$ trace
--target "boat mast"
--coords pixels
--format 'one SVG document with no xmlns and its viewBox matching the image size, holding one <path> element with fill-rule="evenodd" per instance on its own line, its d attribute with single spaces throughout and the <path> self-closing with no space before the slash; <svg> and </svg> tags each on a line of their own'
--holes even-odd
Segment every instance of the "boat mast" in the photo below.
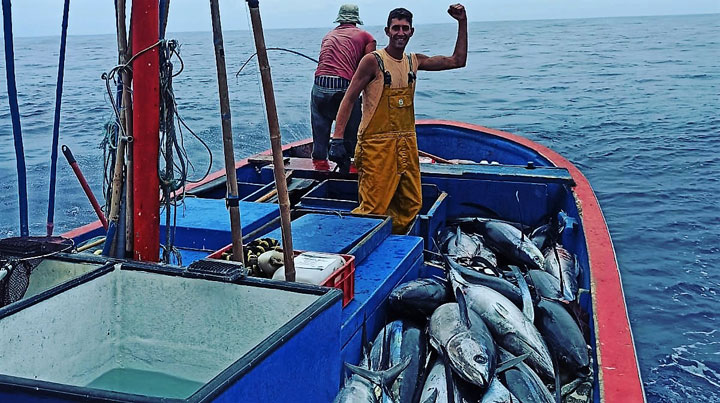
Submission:
<svg viewBox="0 0 720 403">
<path fill-rule="evenodd" d="M 290 206 L 282 152 L 282 143 L 271 75 L 260 15 L 258 0 L 247 0 L 249 6 L 252 25 L 264 93 L 273 158 L 274 175 L 281 217 L 282 240 L 284 259 L 285 277 L 286 281 L 295 281 L 296 275 L 294 264 L 293 248 L 291 230 Z"/>
<path fill-rule="evenodd" d="M 230 106 L 227 82 L 227 75 L 221 24 L 218 0 L 210 0 L 211 15 L 216 62 L 220 103 L 221 120 L 226 177 L 227 195 L 226 201 L 230 216 L 232 244 L 232 260 L 244 262 L 242 239 L 242 232 L 240 219 L 238 189 L 235 165 Z"/>
<path fill-rule="evenodd" d="M 159 261 L 159 185 L 158 168 L 159 146 L 159 55 L 157 46 L 159 35 L 159 5 L 157 0 L 134 0 L 131 12 L 131 24 L 132 28 L 131 47 L 136 56 L 133 62 L 133 162 L 133 176 L 142 180 L 133 180 L 133 193 L 134 259 L 146 261 Z"/>
</svg>

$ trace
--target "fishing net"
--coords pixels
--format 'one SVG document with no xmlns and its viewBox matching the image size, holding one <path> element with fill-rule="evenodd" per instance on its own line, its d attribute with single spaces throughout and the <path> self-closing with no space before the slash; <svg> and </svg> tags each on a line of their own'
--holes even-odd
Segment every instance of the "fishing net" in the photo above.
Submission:
<svg viewBox="0 0 720 403">
<path fill-rule="evenodd" d="M 37 265 L 46 257 L 70 250 L 73 246 L 73 240 L 57 237 L 14 237 L 0 240 L 0 308 L 23 298 L 30 282 L 30 275 Z"/>
</svg>

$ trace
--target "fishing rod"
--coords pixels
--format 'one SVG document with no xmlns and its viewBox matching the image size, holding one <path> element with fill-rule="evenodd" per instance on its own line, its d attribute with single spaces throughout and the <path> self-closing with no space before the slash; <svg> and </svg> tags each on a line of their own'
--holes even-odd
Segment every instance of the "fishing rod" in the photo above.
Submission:
<svg viewBox="0 0 720 403">
<path fill-rule="evenodd" d="M 5 60 L 8 91 L 8 95 L 13 131 L 18 181 L 19 214 L 20 216 L 20 232 L 21 236 L 25 237 L 29 236 L 28 219 L 28 209 L 27 186 L 26 169 L 22 134 L 19 111 L 18 99 L 15 75 L 14 52 L 12 23 L 11 0 L 2 0 L 4 31 Z"/>
<path fill-rule="evenodd" d="M 63 13 L 59 60 L 58 67 L 58 74 L 56 90 L 56 96 L 51 155 L 51 164 L 47 224 L 47 236 L 52 236 L 54 225 L 54 213 L 55 199 L 56 177 L 58 152 L 60 116 L 63 87 L 64 71 L 66 47 L 68 23 L 69 5 L 70 0 L 65 0 Z"/>
</svg>

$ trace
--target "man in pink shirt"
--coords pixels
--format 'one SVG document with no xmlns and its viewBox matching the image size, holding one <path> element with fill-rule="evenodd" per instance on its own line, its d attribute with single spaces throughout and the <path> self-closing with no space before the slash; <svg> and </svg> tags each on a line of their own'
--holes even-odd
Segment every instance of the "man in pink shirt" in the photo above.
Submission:
<svg viewBox="0 0 720 403">
<path fill-rule="evenodd" d="M 313 160 L 321 160 L 323 164 L 327 159 L 332 123 L 335 119 L 339 106 L 362 57 L 376 49 L 376 42 L 371 34 L 357 27 L 356 24 L 363 24 L 360 19 L 358 6 L 353 4 L 345 4 L 340 7 L 337 18 L 334 22 L 339 23 L 337 27 L 330 31 L 322 40 L 318 66 L 316 70 L 311 96 L 311 121 L 313 137 L 313 147 L 312 156 Z M 356 102 L 348 122 L 343 141 L 349 156 L 353 156 L 357 139 L 357 132 L 361 119 L 361 102 Z M 340 167 L 346 171 L 348 167 Z"/>
</svg>

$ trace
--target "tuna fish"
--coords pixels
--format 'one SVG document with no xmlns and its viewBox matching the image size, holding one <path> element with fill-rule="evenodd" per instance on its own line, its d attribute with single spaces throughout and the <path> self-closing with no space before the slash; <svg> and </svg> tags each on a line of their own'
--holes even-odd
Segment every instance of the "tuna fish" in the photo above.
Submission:
<svg viewBox="0 0 720 403">
<path fill-rule="evenodd" d="M 493 376 L 496 362 L 495 347 L 488 329 L 481 320 L 470 321 L 467 310 L 462 310 L 459 303 L 448 303 L 439 307 L 433 314 L 430 320 L 429 327 L 430 343 L 437 351 L 442 352 L 455 372 L 463 379 L 481 388 L 487 387 Z"/>
<path fill-rule="evenodd" d="M 405 370 L 398 377 L 389 390 L 394 401 L 401 402 L 409 402 L 416 401 L 415 393 L 419 390 L 424 378 L 424 367 L 427 356 L 427 337 L 424 331 L 408 321 L 397 320 L 387 324 L 378 334 L 370 351 L 369 364 L 365 360 L 361 363 L 361 367 L 377 370 L 393 367 L 401 363 L 406 359 L 410 360 Z"/>
<path fill-rule="evenodd" d="M 535 327 L 512 302 L 499 293 L 490 288 L 478 285 L 465 288 L 467 303 L 470 310 L 475 312 L 483 319 L 490 330 L 497 344 L 517 355 L 530 354 L 526 362 L 544 378 L 553 379 L 554 373 L 553 365 L 549 351 L 539 332 Z"/>
<path fill-rule="evenodd" d="M 377 403 L 378 399 L 375 393 L 373 384 L 369 380 L 357 375 L 353 375 L 347 379 L 343 387 L 338 393 L 333 401 L 335 403 Z"/>
<path fill-rule="evenodd" d="M 446 241 L 442 250 L 451 256 L 457 261 L 469 266 L 478 266 L 479 269 L 488 269 L 492 271 L 497 271 L 497 258 L 494 252 L 487 247 L 483 239 L 480 235 L 474 234 L 470 235 L 461 231 L 459 225 Z"/>
<path fill-rule="evenodd" d="M 559 245 L 555 245 L 545 250 L 545 259 L 543 268 L 547 272 L 553 275 L 560 283 L 560 287 L 564 299 L 569 302 L 573 301 L 577 298 L 579 286 L 577 278 L 579 274 L 579 267 L 576 260 L 572 254 Z"/>
<path fill-rule="evenodd" d="M 411 317 L 425 320 L 433 313 L 436 308 L 445 303 L 450 301 L 450 297 L 447 284 L 440 280 L 435 278 L 422 278 L 401 284 L 392 291 L 389 297 L 389 303 L 392 308 L 403 317 Z"/>
<path fill-rule="evenodd" d="M 508 281 L 502 278 L 476 272 L 461 265 L 448 256 L 444 255 L 446 266 L 448 270 L 448 276 L 451 280 L 465 285 L 470 284 L 476 284 L 489 287 L 500 293 L 519 307 L 523 307 L 523 299 L 520 289 Z"/>
<path fill-rule="evenodd" d="M 408 358 L 390 369 L 383 371 L 374 371 L 355 366 L 347 363 L 345 364 L 348 369 L 353 375 L 346 380 L 345 384 L 335 397 L 334 403 L 379 403 L 378 397 L 375 393 L 375 385 L 379 386 L 385 395 L 398 376 L 405 370 L 410 363 L 410 358 Z"/>
<path fill-rule="evenodd" d="M 519 288 L 521 292 L 523 302 L 522 307 L 522 311 L 525 316 L 530 322 L 534 322 L 534 308 L 528 285 L 519 269 L 515 266 L 509 266 L 516 279 Z"/>
<path fill-rule="evenodd" d="M 483 395 L 481 403 L 521 403 L 502 383 L 496 376 L 491 382 L 488 388 Z"/>
<path fill-rule="evenodd" d="M 531 270 L 527 272 L 530 280 L 535 289 L 536 293 L 541 297 L 552 300 L 564 300 L 563 296 L 560 290 L 560 285 L 559 280 L 549 273 L 541 270 Z"/>
<path fill-rule="evenodd" d="M 551 224 L 545 224 L 538 227 L 530 233 L 529 237 L 539 250 L 543 250 L 549 244 L 551 236 Z"/>
<path fill-rule="evenodd" d="M 527 403 L 555 403 L 555 399 L 535 372 L 528 367 L 525 363 L 521 362 L 513 367 L 498 373 L 499 378 L 507 388 L 520 402 Z M 498 348 L 499 356 L 501 360 L 509 360 L 515 357 L 512 354 L 502 348 Z"/>
<path fill-rule="evenodd" d="M 490 247 L 506 258 L 517 264 L 525 266 L 529 269 L 541 269 L 544 264 L 544 258 L 542 254 L 535 244 L 517 228 L 504 222 L 491 220 L 485 221 L 478 221 L 484 239 L 488 241 Z"/>
<path fill-rule="evenodd" d="M 423 386 L 420 402 L 446 403 L 452 401 L 456 403 L 473 402 L 477 402 L 482 393 L 480 389 L 464 382 L 455 375 L 442 357 L 438 357 L 432 364 L 424 385 Z"/>
<path fill-rule="evenodd" d="M 536 325 L 556 359 L 560 370 L 572 376 L 585 376 L 589 373 L 590 360 L 587 346 L 583 336 L 575 321 L 562 305 L 555 301 L 542 300 L 537 306 L 537 315 Z"/>
</svg>

